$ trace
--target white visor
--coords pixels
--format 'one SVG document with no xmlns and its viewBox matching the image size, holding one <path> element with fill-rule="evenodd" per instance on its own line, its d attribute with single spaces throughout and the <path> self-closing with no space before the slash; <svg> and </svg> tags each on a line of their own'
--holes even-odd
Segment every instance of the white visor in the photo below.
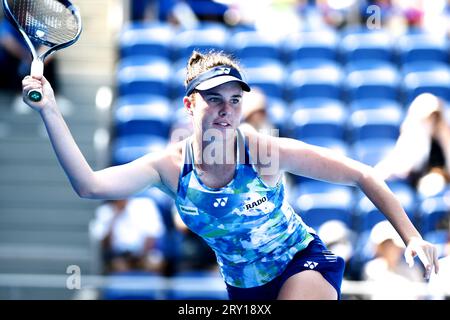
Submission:
<svg viewBox="0 0 450 320">
<path fill-rule="evenodd" d="M 242 85 L 243 83 L 243 87 L 244 91 L 248 91 L 247 88 L 248 85 L 243 81 L 238 78 L 228 75 L 223 75 L 225 76 L 221 76 L 209 79 L 200 83 L 196 88 L 196 90 L 200 90 L 200 91 L 204 90 L 208 90 L 223 84 L 226 83 L 234 81 L 238 82 Z"/>
</svg>

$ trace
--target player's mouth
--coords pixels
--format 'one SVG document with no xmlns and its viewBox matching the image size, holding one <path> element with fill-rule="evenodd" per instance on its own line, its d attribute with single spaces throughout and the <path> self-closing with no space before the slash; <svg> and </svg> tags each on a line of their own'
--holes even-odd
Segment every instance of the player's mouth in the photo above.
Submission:
<svg viewBox="0 0 450 320">
<path fill-rule="evenodd" d="M 213 125 L 218 127 L 225 128 L 231 128 L 231 124 L 227 123 L 229 122 L 223 121 L 217 121 L 213 122 Z"/>
</svg>

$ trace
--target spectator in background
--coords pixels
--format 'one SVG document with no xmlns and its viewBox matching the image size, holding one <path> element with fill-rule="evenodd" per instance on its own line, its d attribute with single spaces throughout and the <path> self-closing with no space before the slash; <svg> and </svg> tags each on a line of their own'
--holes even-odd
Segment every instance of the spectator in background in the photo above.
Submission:
<svg viewBox="0 0 450 320">
<path fill-rule="evenodd" d="M 130 20 L 134 22 L 158 21 L 169 22 L 174 22 L 175 24 L 179 24 L 174 20 L 173 14 L 174 8 L 181 0 L 166 0 L 162 1 L 156 0 L 129 0 L 130 8 Z"/>
<path fill-rule="evenodd" d="M 401 127 L 400 135 L 393 150 L 374 167 L 381 175 L 385 179 L 391 180 L 398 179 L 407 181 L 420 193 L 426 196 L 431 196 L 440 192 L 450 181 L 450 127 L 445 118 L 443 100 L 429 93 L 424 93 L 414 99 L 409 108 Z"/>
<path fill-rule="evenodd" d="M 129 2 L 130 4 L 130 21 L 147 21 L 156 20 L 169 22 L 175 25 L 185 25 L 184 18 L 189 19 L 193 18 L 200 21 L 204 21 L 225 22 L 224 15 L 228 9 L 227 5 L 211 0 L 166 0 L 162 1 L 152 0 L 133 0 Z"/>
<path fill-rule="evenodd" d="M 268 117 L 267 106 L 267 100 L 266 96 L 262 90 L 254 86 L 250 92 L 246 92 L 244 96 L 243 103 L 241 122 L 245 123 L 251 126 L 258 131 L 263 130 L 268 131 L 273 128 Z"/>
<path fill-rule="evenodd" d="M 347 227 L 347 225 L 341 221 L 337 220 L 329 220 L 323 224 L 319 227 L 318 232 L 319 237 L 321 237 L 328 248 L 331 251 L 344 259 L 346 265 L 344 274 L 344 278 L 348 279 L 352 277 L 350 277 L 350 269 L 349 262 L 353 255 L 354 249 L 353 244 L 355 240 L 355 235 L 353 231 Z"/>
<path fill-rule="evenodd" d="M 216 256 L 213 251 L 200 236 L 190 230 L 182 220 L 174 207 L 173 214 L 176 229 L 178 230 L 180 237 L 180 250 L 176 269 L 178 272 L 191 271 L 219 271 Z"/>
<path fill-rule="evenodd" d="M 374 300 L 383 299 L 416 299 L 424 297 L 417 296 L 417 292 L 410 290 L 414 282 L 423 282 L 422 272 L 418 266 L 409 267 L 402 258 L 405 246 L 398 234 L 388 221 L 385 220 L 375 225 L 371 231 L 369 241 L 373 246 L 374 258 L 366 263 L 363 268 L 363 280 L 373 281 L 373 293 L 370 298 Z"/>
<path fill-rule="evenodd" d="M 150 17 L 149 14 L 155 10 L 154 6 L 160 1 L 148 0 L 130 0 L 129 3 L 130 20 L 135 22 L 155 19 L 157 17 Z"/>
<path fill-rule="evenodd" d="M 341 29 L 347 26 L 354 24 L 358 22 L 359 14 L 359 1 L 356 0 L 344 1 L 317 0 L 316 1 L 316 5 L 322 15 L 323 19 L 327 25 L 333 28 L 337 29 Z"/>
<path fill-rule="evenodd" d="M 165 232 L 165 228 L 161 218 L 159 210 L 151 198 L 129 198 L 131 199 L 113 200 L 107 201 L 96 209 L 96 217 L 91 226 L 91 233 L 92 237 L 101 242 L 101 251 L 106 273 L 115 272 L 123 272 L 135 270 L 142 270 L 154 272 L 161 272 L 164 267 L 164 260 L 158 245 L 158 242 Z"/>
</svg>

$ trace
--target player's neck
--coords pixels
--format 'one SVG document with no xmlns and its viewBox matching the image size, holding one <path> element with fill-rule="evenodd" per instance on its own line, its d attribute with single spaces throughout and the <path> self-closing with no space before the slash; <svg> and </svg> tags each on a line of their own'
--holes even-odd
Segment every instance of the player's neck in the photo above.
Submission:
<svg viewBox="0 0 450 320">
<path fill-rule="evenodd" d="M 236 163 L 236 134 L 231 135 L 223 139 L 208 139 L 208 137 L 194 135 L 194 137 L 192 145 L 195 165 L 205 171 L 222 169 L 234 166 Z"/>
</svg>

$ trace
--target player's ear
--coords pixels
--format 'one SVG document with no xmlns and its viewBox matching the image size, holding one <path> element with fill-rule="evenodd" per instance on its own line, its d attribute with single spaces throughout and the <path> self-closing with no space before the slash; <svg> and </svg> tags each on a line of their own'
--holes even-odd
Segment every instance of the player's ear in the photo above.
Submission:
<svg viewBox="0 0 450 320">
<path fill-rule="evenodd" d="M 186 110 L 190 115 L 193 115 L 194 101 L 192 94 L 190 97 L 186 96 L 183 99 L 183 103 Z"/>
</svg>

